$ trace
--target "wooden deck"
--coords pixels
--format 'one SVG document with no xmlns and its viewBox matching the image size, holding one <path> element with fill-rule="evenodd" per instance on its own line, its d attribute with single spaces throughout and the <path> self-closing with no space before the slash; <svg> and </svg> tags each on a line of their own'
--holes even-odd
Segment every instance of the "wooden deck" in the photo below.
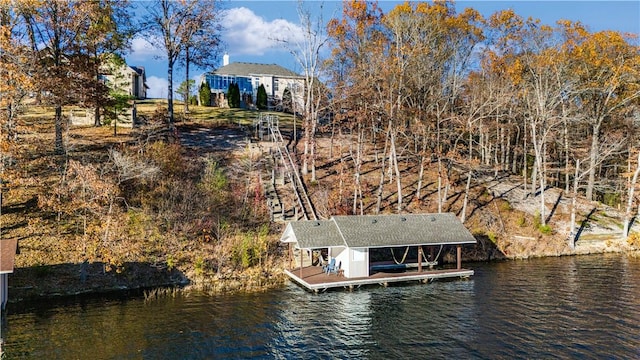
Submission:
<svg viewBox="0 0 640 360">
<path fill-rule="evenodd" d="M 327 275 L 322 271 L 322 267 L 316 266 L 310 266 L 308 267 L 298 268 L 290 270 L 285 270 L 285 273 L 295 282 L 310 291 L 318 292 L 333 288 L 343 288 L 352 290 L 361 286 L 374 285 L 386 286 L 390 283 L 415 281 L 422 283 L 435 279 L 452 278 L 465 278 L 473 275 L 475 271 L 468 269 L 450 269 L 414 271 L 396 272 L 377 272 L 368 277 L 348 278 L 331 274 Z"/>
</svg>

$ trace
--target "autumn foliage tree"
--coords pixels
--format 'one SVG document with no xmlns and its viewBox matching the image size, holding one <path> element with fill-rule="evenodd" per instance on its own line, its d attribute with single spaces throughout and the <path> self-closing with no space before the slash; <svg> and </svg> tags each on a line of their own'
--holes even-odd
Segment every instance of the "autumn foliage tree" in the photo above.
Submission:
<svg viewBox="0 0 640 360">
<path fill-rule="evenodd" d="M 352 164 L 340 166 L 341 171 L 350 171 L 353 179 L 350 199 L 340 198 L 355 213 L 362 213 L 365 208 L 381 211 L 385 202 L 395 201 L 395 211 L 404 211 L 407 189 L 414 202 L 425 200 L 423 176 L 428 169 L 436 172 L 437 211 L 451 210 L 451 191 L 456 185 L 466 183 L 458 210 L 462 220 L 466 217 L 472 178 L 488 169 L 522 175 L 524 197 L 534 197 L 539 204 L 538 223 L 545 232 L 550 217 L 545 190 L 552 186 L 573 190 L 574 198 L 584 193 L 587 198 L 612 199 L 628 186 L 621 175 L 637 136 L 639 123 L 633 121 L 638 103 L 638 48 L 633 37 L 611 31 L 593 33 L 580 24 L 563 20 L 555 24 L 545 24 L 535 18 L 525 18 L 510 10 L 500 11 L 485 19 L 474 9 L 460 9 L 451 1 L 400 4 L 384 14 L 375 2 L 344 2 L 342 16 L 329 20 L 328 31 L 332 45 L 332 54 L 328 61 L 335 126 L 349 142 L 347 158 Z M 361 167 L 366 158 L 375 157 L 379 180 L 368 205 L 364 200 Z M 398 160 L 400 156 L 415 173 L 405 175 Z M 419 179 L 409 186 L 403 176 Z M 338 194 L 343 194 L 345 182 L 340 181 Z"/>
<path fill-rule="evenodd" d="M 128 5 L 125 1 L 106 0 L 95 2 L 22 2 L 19 8 L 24 21 L 23 29 L 29 42 L 34 57 L 38 59 L 30 73 L 37 85 L 36 91 L 45 104 L 53 106 L 55 113 L 55 153 L 64 153 L 63 134 L 65 126 L 62 111 L 64 105 L 78 104 L 95 108 L 96 122 L 100 122 L 100 107 L 108 98 L 109 89 L 100 78 L 102 65 L 108 60 L 111 54 L 119 52 L 125 49 L 131 34 L 123 24 L 126 23 Z"/>
</svg>

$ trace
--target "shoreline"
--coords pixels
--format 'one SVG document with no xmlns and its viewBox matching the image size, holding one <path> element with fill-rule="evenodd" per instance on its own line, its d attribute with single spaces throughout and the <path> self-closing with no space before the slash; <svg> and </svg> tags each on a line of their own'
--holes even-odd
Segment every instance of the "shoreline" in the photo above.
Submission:
<svg viewBox="0 0 640 360">
<path fill-rule="evenodd" d="M 95 273 L 96 269 L 101 268 L 102 263 L 91 264 L 84 283 L 77 275 L 74 280 L 73 273 L 80 273 L 81 264 L 52 265 L 28 268 L 17 268 L 15 273 L 10 275 L 8 308 L 11 309 L 20 304 L 38 303 L 44 300 L 50 300 L 64 302 L 78 299 L 143 297 L 147 300 L 166 296 L 179 292 L 199 291 L 211 295 L 219 295 L 243 292 L 248 293 L 257 293 L 285 286 L 288 279 L 285 275 L 282 266 L 269 269 L 260 269 L 254 268 L 238 273 L 195 275 L 189 276 L 176 269 L 169 271 L 165 269 L 159 270 L 152 267 L 129 266 L 133 274 Z M 568 256 L 602 255 L 616 253 L 635 257 L 640 256 L 640 251 L 621 246 L 606 246 L 583 249 L 579 252 L 559 254 L 535 254 L 525 257 L 493 257 L 488 253 L 483 257 L 476 256 L 463 258 L 465 263 L 526 260 L 538 258 Z M 66 282 L 53 281 L 48 277 L 67 273 Z M 19 283 L 31 275 L 31 281 L 28 285 Z"/>
</svg>

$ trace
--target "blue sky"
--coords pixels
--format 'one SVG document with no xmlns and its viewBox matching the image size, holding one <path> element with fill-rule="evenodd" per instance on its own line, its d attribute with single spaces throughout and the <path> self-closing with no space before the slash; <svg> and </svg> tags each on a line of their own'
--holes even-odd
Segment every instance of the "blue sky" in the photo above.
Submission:
<svg viewBox="0 0 640 360">
<path fill-rule="evenodd" d="M 224 29 L 222 33 L 222 39 L 231 62 L 275 63 L 300 73 L 300 69 L 282 44 L 274 39 L 290 40 L 295 42 L 300 23 L 297 11 L 298 1 L 239 1 L 229 0 L 221 3 L 223 10 L 222 24 Z M 552 24 L 561 18 L 584 23 L 591 31 L 610 30 L 640 34 L 640 0 L 610 1 L 456 1 L 456 7 L 459 12 L 468 7 L 476 8 L 485 18 L 497 11 L 510 8 L 523 17 L 539 18 L 543 23 Z M 137 38 L 133 41 L 131 53 L 126 56 L 127 62 L 131 65 L 145 66 L 147 74 L 147 82 L 150 87 L 148 97 L 166 97 L 167 87 L 167 75 L 166 60 L 162 58 L 162 50 L 152 48 L 143 38 Z M 333 17 L 341 17 L 342 1 L 305 1 L 303 6 L 313 14 L 314 19 L 318 19 L 321 13 L 324 23 Z M 383 10 L 387 12 L 401 2 L 395 1 L 378 1 Z M 184 80 L 184 72 L 179 68 L 174 74 L 174 88 Z M 144 13 L 144 6 L 148 6 L 150 2 L 138 1 L 139 13 Z M 196 77 L 203 73 L 206 69 L 192 69 L 191 78 Z"/>
</svg>

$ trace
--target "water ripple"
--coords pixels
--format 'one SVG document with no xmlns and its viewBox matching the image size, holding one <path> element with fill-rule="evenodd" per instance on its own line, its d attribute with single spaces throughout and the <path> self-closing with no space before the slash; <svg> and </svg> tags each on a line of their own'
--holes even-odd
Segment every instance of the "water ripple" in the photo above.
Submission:
<svg viewBox="0 0 640 360">
<path fill-rule="evenodd" d="M 353 292 L 334 291 L 316 295 L 305 292 L 292 284 L 281 290 L 260 294 L 210 297 L 196 294 L 146 303 L 139 298 L 124 301 L 98 300 L 75 304 L 47 305 L 10 312 L 4 332 L 6 359 L 140 359 L 207 359 L 216 358 L 317 359 L 369 359 L 434 358 L 487 359 L 544 358 L 565 359 L 640 358 L 640 260 L 613 255 L 546 259 L 473 265 L 477 275 L 466 281 L 436 282 L 426 285 L 363 289 Z"/>
</svg>

